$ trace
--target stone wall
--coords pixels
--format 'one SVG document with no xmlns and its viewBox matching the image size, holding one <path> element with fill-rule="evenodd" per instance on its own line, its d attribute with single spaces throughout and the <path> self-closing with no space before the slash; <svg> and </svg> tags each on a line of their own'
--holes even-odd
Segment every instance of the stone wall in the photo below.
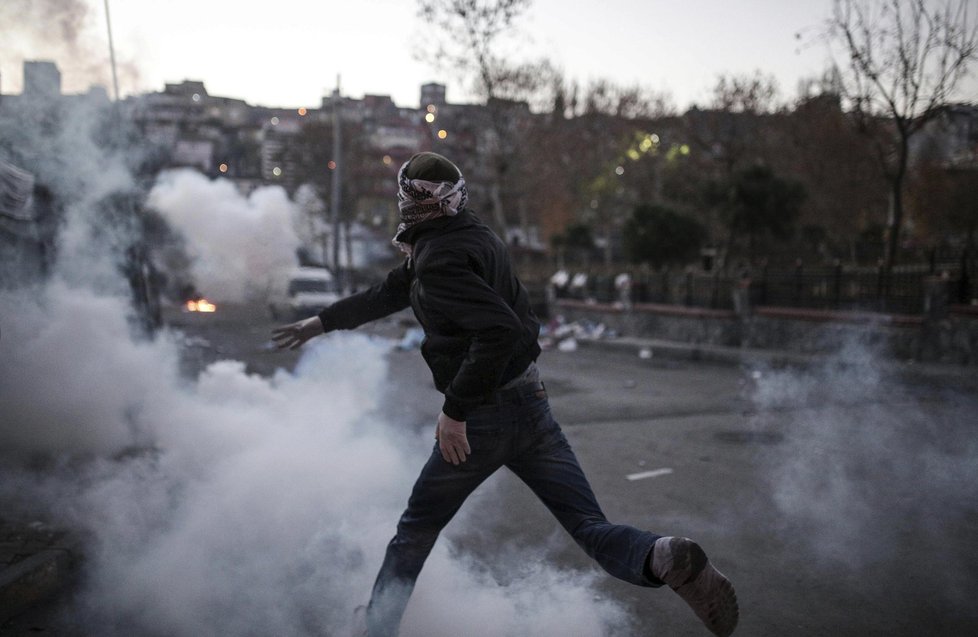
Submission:
<svg viewBox="0 0 978 637">
<path fill-rule="evenodd" d="M 978 307 L 945 305 L 934 312 L 917 315 L 889 315 L 864 312 L 829 311 L 765 307 L 750 308 L 736 303 L 739 311 L 714 310 L 670 305 L 638 304 L 631 307 L 559 299 L 552 301 L 551 315 L 562 315 L 567 321 L 586 320 L 602 323 L 623 336 L 657 339 L 694 344 L 778 350 L 808 354 L 829 354 L 855 347 L 863 347 L 902 360 L 978 365 Z"/>
</svg>

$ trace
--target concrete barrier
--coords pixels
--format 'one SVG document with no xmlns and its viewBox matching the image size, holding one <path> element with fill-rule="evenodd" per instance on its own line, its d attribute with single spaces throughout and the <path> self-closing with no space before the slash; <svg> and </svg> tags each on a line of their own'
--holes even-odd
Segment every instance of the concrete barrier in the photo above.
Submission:
<svg viewBox="0 0 978 637">
<path fill-rule="evenodd" d="M 863 347 L 898 360 L 966 365 L 978 365 L 978 308 L 947 304 L 946 282 L 936 281 L 928 289 L 929 304 L 925 313 L 913 315 L 771 307 L 748 307 L 745 302 L 735 304 L 736 310 L 715 310 L 673 305 L 635 304 L 630 307 L 564 299 L 553 299 L 550 315 L 562 315 L 569 321 L 585 319 L 602 323 L 624 337 L 648 338 L 698 345 L 708 345 L 813 354 L 831 354 L 855 347 Z"/>
</svg>

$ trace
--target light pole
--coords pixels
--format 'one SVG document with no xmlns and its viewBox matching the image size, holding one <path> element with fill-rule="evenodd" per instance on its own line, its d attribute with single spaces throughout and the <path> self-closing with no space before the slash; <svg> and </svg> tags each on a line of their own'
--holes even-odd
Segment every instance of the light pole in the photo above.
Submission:
<svg viewBox="0 0 978 637">
<path fill-rule="evenodd" d="M 117 71 L 113 39 L 110 16 L 109 0 L 104 0 L 107 27 L 111 66 L 113 82 L 114 96 L 114 101 L 118 103 L 119 97 L 119 89 L 117 75 Z"/>
<path fill-rule="evenodd" d="M 341 172 L 343 163 L 341 157 L 342 149 L 340 111 L 341 98 L 340 93 L 340 76 L 337 74 L 337 84 L 333 94 L 333 160 L 335 164 L 332 171 L 331 194 L 331 214 L 333 226 L 332 264 L 338 288 L 343 289 L 344 279 L 341 271 L 340 258 L 340 252 L 341 240 L 340 236 L 341 226 Z"/>
</svg>

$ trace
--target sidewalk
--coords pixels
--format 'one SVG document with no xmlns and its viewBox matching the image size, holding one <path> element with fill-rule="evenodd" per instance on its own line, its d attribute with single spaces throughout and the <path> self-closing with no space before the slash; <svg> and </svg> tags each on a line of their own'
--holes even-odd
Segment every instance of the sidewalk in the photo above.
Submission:
<svg viewBox="0 0 978 637">
<path fill-rule="evenodd" d="M 847 366 L 857 361 L 847 362 L 842 354 L 810 354 L 777 350 L 769 350 L 702 344 L 697 344 L 636 337 L 615 337 L 598 339 L 578 339 L 578 345 L 586 347 L 598 347 L 627 352 L 646 358 L 699 361 L 724 364 L 772 368 L 793 367 L 810 367 Z M 878 370 L 887 376 L 955 380 L 978 385 L 978 373 L 974 366 L 906 361 L 890 359 L 876 361 L 875 365 Z"/>
<path fill-rule="evenodd" d="M 78 552 L 73 540 L 67 533 L 47 526 L 40 522 L 29 522 L 21 520 L 8 520 L 0 518 L 0 632 L 9 620 L 38 603 L 50 598 L 68 584 Z"/>
</svg>

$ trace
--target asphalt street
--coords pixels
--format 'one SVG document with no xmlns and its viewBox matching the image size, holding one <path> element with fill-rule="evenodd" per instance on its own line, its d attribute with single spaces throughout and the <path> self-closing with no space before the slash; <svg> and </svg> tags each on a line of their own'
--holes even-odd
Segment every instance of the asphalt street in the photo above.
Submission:
<svg viewBox="0 0 978 637">
<path fill-rule="evenodd" d="M 539 361 L 555 415 L 575 449 L 608 518 L 669 535 L 682 534 L 696 539 L 736 584 L 742 608 L 740 635 L 978 635 L 978 612 L 971 599 L 978 586 L 978 500 L 972 487 L 978 477 L 977 386 L 968 376 L 891 378 L 876 373 L 873 361 L 850 361 L 847 368 L 784 369 L 644 357 L 598 342 L 570 351 L 547 350 Z M 541 557 L 580 571 L 595 568 L 523 484 L 504 471 L 482 486 L 462 510 L 467 524 L 449 525 L 444 536 L 492 570 L 494 552 L 513 546 L 540 546 Z M 417 350 L 391 350 L 386 416 L 406 427 L 432 427 L 442 401 Z M 640 634 L 689 636 L 705 634 L 678 597 L 666 590 L 642 590 L 606 577 L 601 590 L 628 605 Z M 262 335 L 264 318 L 258 312 L 240 324 L 233 313 L 221 318 L 236 329 L 204 332 L 214 349 L 237 353 L 258 373 L 292 362 L 294 356 L 257 347 L 253 335 Z M 371 333 L 398 340 L 413 323 L 407 313 L 367 328 Z M 482 529 L 478 535 L 454 533 L 460 527 Z M 498 571 L 499 582 L 512 575 Z"/>
<path fill-rule="evenodd" d="M 631 350 L 584 343 L 574 351 L 546 350 L 539 361 L 555 415 L 577 453 L 608 518 L 667 535 L 685 535 L 696 539 L 736 585 L 741 607 L 740 636 L 978 635 L 978 609 L 972 601 L 978 583 L 978 503 L 973 486 L 978 475 L 977 414 L 978 396 L 973 379 L 894 379 L 876 375 L 871 361 L 846 368 L 780 369 L 639 356 Z M 456 548 L 486 566 L 500 582 L 512 576 L 492 558 L 510 546 L 538 549 L 540 558 L 583 573 L 596 569 L 519 480 L 503 470 L 479 489 L 462 510 L 465 525 L 451 523 L 444 535 Z M 254 374 L 294 365 L 297 353 L 272 351 L 266 338 L 273 323 L 261 308 L 220 309 L 214 316 L 169 312 L 167 322 L 185 335 L 185 372 L 191 374 L 219 357 L 243 360 Z M 680 599 L 667 589 L 645 590 L 601 576 L 598 593 L 619 600 L 634 617 L 635 634 L 671 637 L 707 634 Z M 410 428 L 433 427 L 441 402 L 417 350 L 392 348 L 385 416 Z M 376 335 L 398 340 L 412 323 L 408 314 L 372 326 Z M 43 610 L 25 622 L 44 628 Z"/>
</svg>

